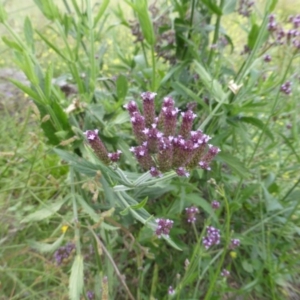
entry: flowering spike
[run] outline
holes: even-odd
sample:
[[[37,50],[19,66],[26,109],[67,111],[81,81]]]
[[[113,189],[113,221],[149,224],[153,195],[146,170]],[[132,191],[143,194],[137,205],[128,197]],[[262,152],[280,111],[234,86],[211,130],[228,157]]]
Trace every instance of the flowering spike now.
[[[231,242],[229,246],[229,249],[233,250],[234,249],[240,246],[240,240],[238,239],[231,239]]]
[[[199,213],[199,209],[197,207],[193,206],[192,206],[188,208],[185,208],[187,216],[187,221],[190,223],[194,223],[196,220],[196,214]]]
[[[108,153],[108,156],[112,162],[117,162],[120,158],[120,156],[122,152],[123,151],[117,150],[117,152],[112,153]]]
[[[181,127],[179,133],[181,135],[186,139],[190,137],[190,133],[192,128],[194,118],[196,117],[196,114],[193,113],[192,110],[188,110],[187,112],[183,112],[181,113],[182,117],[182,122]]]
[[[98,131],[97,129],[95,130],[88,130],[85,132],[84,133],[90,145],[99,159],[105,164],[108,165],[110,162],[110,160],[108,156],[108,153],[104,145],[100,139],[98,135]]]
[[[168,219],[164,219],[160,218],[162,219],[156,219],[157,227],[155,233],[158,237],[159,238],[161,238],[162,235],[166,235],[168,238],[170,230],[173,226],[173,221]]]
[[[223,269],[221,273],[221,276],[224,277],[229,277],[230,276],[230,272],[228,270],[224,269]]]
[[[131,101],[123,106],[126,110],[128,110],[129,113],[131,117],[132,117],[134,113],[139,112],[136,102],[132,100],[133,101]]]
[[[211,206],[214,210],[218,209],[220,207],[220,203],[218,201],[214,200],[213,202],[212,200]]]
[[[151,167],[150,169],[150,173],[152,177],[161,177],[163,176],[161,172],[156,168],[155,167]]]
[[[154,99],[157,94],[155,93],[149,92],[145,92],[141,94],[141,96],[143,100],[143,109],[145,120],[146,126],[148,127],[152,125],[150,124],[153,124],[155,120],[155,110]]]
[[[186,171],[187,170],[183,167],[179,167],[176,171],[177,175],[183,177],[189,177],[190,175],[190,173]]]
[[[59,248],[54,254],[54,258],[56,261],[57,265],[61,265],[62,263],[67,262],[72,253],[75,251],[75,245],[72,243],[67,243],[66,245]]]
[[[145,128],[145,120],[143,116],[138,112],[135,112],[131,118],[131,122],[133,127],[133,131],[136,138],[139,143],[146,141],[146,136],[144,132]]]
[[[154,163],[148,151],[147,147],[147,143],[144,143],[143,145],[135,147],[130,148],[130,151],[132,151],[143,169],[147,170],[151,169],[152,166],[154,166]]]
[[[148,129],[147,127],[143,132],[146,134],[147,138],[148,145],[148,149],[150,153],[156,153],[158,149],[158,144],[160,139],[162,138],[163,134],[157,130],[156,125],[157,124],[152,124],[152,128]]]
[[[220,243],[220,230],[217,229],[211,226],[209,226],[206,228],[207,234],[203,239],[203,244],[206,249],[209,249],[211,246],[216,245]]]
[[[172,141],[173,137],[164,137],[160,139],[159,144],[158,163],[159,167],[162,172],[165,172],[170,170],[172,166],[173,148]]]
[[[174,136],[176,131],[176,128],[177,114],[179,110],[177,108],[167,107],[163,107],[162,109],[163,113],[164,123],[164,132],[165,136]]]

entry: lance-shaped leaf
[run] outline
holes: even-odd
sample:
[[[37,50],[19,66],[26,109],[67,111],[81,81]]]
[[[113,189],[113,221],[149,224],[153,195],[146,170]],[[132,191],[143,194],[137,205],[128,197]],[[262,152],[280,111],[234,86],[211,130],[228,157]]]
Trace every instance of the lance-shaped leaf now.
[[[84,267],[83,262],[83,258],[81,255],[77,255],[73,263],[69,280],[69,298],[72,300],[80,300],[80,296],[82,292],[83,288],[84,280],[84,275],[83,271]]]

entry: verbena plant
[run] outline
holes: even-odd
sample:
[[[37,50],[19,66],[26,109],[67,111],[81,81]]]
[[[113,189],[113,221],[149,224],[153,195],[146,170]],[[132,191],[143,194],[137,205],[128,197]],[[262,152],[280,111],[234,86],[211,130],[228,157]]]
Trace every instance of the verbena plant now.
[[[284,172],[275,165],[266,163],[266,155],[275,153],[288,165],[300,161],[295,147],[298,143],[296,117],[291,118],[292,135],[277,134],[276,124],[271,121],[288,113],[280,100],[289,101],[293,108],[297,101],[287,97],[297,86],[292,66],[298,57],[300,43],[297,32],[299,25],[298,16],[291,17],[285,29],[272,14],[277,1],[267,1],[262,13],[249,1],[184,1],[148,3],[144,0],[125,3],[134,14],[129,20],[124,11],[124,3],[113,8],[115,22],[105,26],[111,16],[107,11],[109,0],[94,4],[90,1],[63,1],[64,9],[60,8],[51,0],[34,0],[37,6],[49,21],[48,27],[58,36],[55,43],[41,30],[33,28],[29,18],[24,21],[24,35],[18,35],[10,26],[2,6],[1,21],[10,34],[2,39],[14,53],[15,61],[30,82],[29,87],[15,80],[11,81],[32,99],[40,114],[40,125],[48,142],[63,161],[69,163],[68,183],[71,191],[55,202],[41,201],[40,207],[21,221],[26,224],[53,218],[60,219],[62,234],[53,229],[54,243],[30,242],[30,247],[42,253],[62,272],[70,271],[68,291],[70,299],[164,299],[170,297],[177,299],[217,299],[233,297],[240,294],[248,298],[280,299],[278,291],[287,293],[294,274],[285,272],[292,260],[287,260],[285,252],[293,251],[293,243],[289,248],[285,243],[284,232],[289,239],[299,229],[291,221],[299,211],[295,196],[300,179],[285,189],[275,182],[275,172],[279,179]],[[245,30],[248,38],[241,57],[237,58],[233,41],[222,25],[222,19],[227,15],[236,16],[237,12],[246,18]],[[65,64],[64,74],[54,74],[53,64],[39,61],[36,46],[37,37]],[[120,62],[107,61],[106,46],[107,36],[113,36],[115,55]],[[285,58],[276,66],[268,67],[273,55]],[[286,143],[280,154],[276,153],[276,142],[279,137]],[[127,46],[122,36],[130,36],[130,31],[133,36]],[[274,228],[274,221],[283,225]]]

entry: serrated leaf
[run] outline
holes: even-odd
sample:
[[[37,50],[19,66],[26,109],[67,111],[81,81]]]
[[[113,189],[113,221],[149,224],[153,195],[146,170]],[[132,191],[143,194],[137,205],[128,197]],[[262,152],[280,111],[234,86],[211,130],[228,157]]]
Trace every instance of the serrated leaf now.
[[[50,217],[51,216],[56,213],[67,200],[67,198],[63,198],[65,199],[61,199],[61,200],[51,204],[45,203],[43,208],[32,213],[25,217],[21,222],[22,223],[24,223],[36,221],[40,221]]]
[[[58,249],[62,243],[64,238],[64,234],[62,234],[55,242],[51,244],[39,242],[33,241],[29,241],[29,246],[34,249],[41,253],[51,253]]]
[[[83,269],[84,271],[83,259],[82,255],[77,255],[73,263],[69,280],[69,296],[70,300],[80,300],[80,296],[82,292],[83,288],[84,280],[84,274]]]

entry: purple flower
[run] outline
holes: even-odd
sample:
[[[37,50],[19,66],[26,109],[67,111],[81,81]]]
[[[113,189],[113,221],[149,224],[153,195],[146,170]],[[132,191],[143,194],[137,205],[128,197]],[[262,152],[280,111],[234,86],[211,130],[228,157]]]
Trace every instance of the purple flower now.
[[[229,249],[233,250],[234,249],[240,246],[240,240],[238,239],[231,239],[231,242],[229,246]]]
[[[154,163],[148,151],[147,144],[147,142],[144,142],[143,145],[135,147],[131,147],[129,151],[133,152],[136,158],[142,167],[142,168],[146,170],[150,170],[153,165],[154,167]]]
[[[168,171],[170,170],[172,166],[173,150],[173,145],[172,143],[173,137],[169,136],[168,138],[166,137],[161,138],[159,142],[158,149],[159,147],[158,158],[158,163],[159,167],[162,172]]]
[[[211,205],[214,210],[215,208],[215,210],[219,208],[220,207],[220,203],[218,201],[214,200],[215,201],[212,201]]]
[[[146,136],[144,132],[145,128],[145,118],[138,112],[134,112],[131,118],[132,128],[133,126],[133,132],[138,142],[141,143],[145,141],[146,141]]]
[[[98,130],[96,129],[94,130],[88,130],[85,132],[84,133],[90,145],[99,159],[105,164],[107,165],[110,163],[110,159],[109,158],[108,153],[104,145],[100,139],[98,135]]]
[[[292,91],[291,87],[291,83],[292,82],[289,81],[285,82],[285,83],[281,85],[280,91],[287,95],[290,95]]]
[[[228,270],[224,269],[223,269],[221,273],[221,276],[224,277],[229,277],[230,276],[230,272]]]
[[[120,156],[122,152],[123,151],[117,150],[117,152],[112,153],[108,153],[108,156],[112,162],[117,162],[120,158]]]
[[[271,62],[271,56],[268,54],[267,53],[264,57],[264,61],[267,62]]]
[[[163,107],[162,109],[163,113],[164,123],[164,132],[165,136],[174,136],[176,131],[176,124],[177,120],[178,108],[168,107]]]
[[[180,168],[176,169],[176,172],[178,176],[183,177],[189,177],[190,175],[190,173],[186,171],[187,170],[183,167],[178,167]]]
[[[149,92],[145,92],[141,94],[141,96],[143,100],[143,109],[145,120],[146,125],[147,127],[152,126],[150,125],[154,123],[155,115],[155,109],[154,100],[156,95],[158,94],[150,92]]]
[[[168,238],[170,230],[173,226],[173,221],[168,219],[164,219],[160,218],[161,219],[156,219],[157,227],[155,233],[158,237],[159,238],[161,238],[162,235],[166,235]]]
[[[174,295],[175,293],[175,291],[172,286],[169,286],[168,291],[169,296],[170,295]]]
[[[249,17],[252,11],[252,6],[254,5],[254,1],[248,0],[240,0],[239,3],[238,13],[243,16],[245,17]]]
[[[72,253],[75,251],[75,245],[72,243],[67,243],[66,245],[59,248],[54,254],[54,258],[56,261],[57,265],[61,265],[62,263],[67,262]]]
[[[193,206],[192,206],[188,208],[185,208],[187,216],[187,221],[190,223],[194,223],[196,220],[196,214],[198,214],[199,213],[199,209],[197,207]]]
[[[130,101],[130,102],[124,105],[123,107],[127,110],[128,110],[129,113],[131,117],[132,117],[134,113],[139,112],[138,109],[137,105],[135,101]]]
[[[271,32],[276,30],[277,28],[277,24],[275,19],[275,15],[271,14],[270,16],[269,14],[269,21],[267,27],[270,32],[271,30]]]
[[[145,128],[143,131],[143,132],[147,137],[147,141],[148,149],[150,153],[156,153],[158,149],[158,144],[163,135],[156,127],[156,124],[152,124],[152,128]]]
[[[94,300],[95,299],[95,295],[94,292],[90,291],[87,291],[87,295],[86,293],[88,299],[90,300]]]
[[[183,136],[183,138],[187,138],[186,139],[190,137],[190,133],[192,128],[194,118],[196,117],[196,113],[195,115],[192,110],[188,110],[187,112],[183,112],[181,113],[182,117],[182,122],[181,127],[179,133],[179,135]]]
[[[163,176],[161,172],[156,168],[155,167],[151,167],[150,169],[150,173],[152,177],[161,177]]]
[[[217,229],[211,226],[208,226],[206,229],[207,233],[205,237],[203,239],[203,245],[204,245],[206,249],[208,249],[212,246],[214,245],[218,245],[220,242],[220,230]]]

